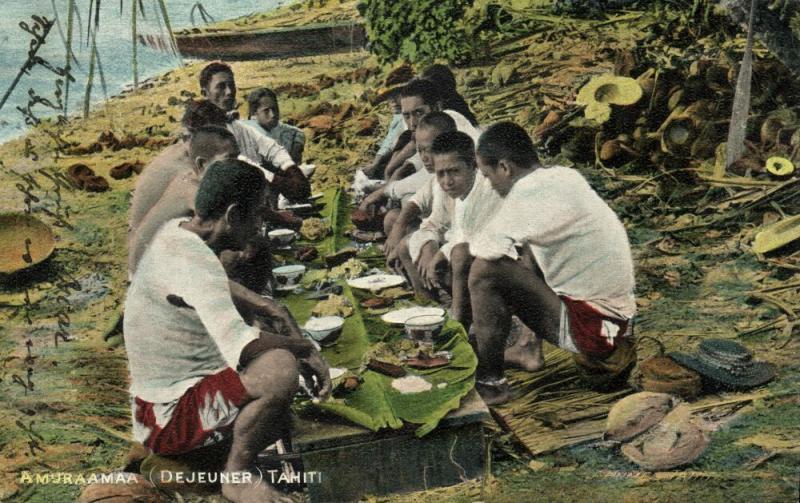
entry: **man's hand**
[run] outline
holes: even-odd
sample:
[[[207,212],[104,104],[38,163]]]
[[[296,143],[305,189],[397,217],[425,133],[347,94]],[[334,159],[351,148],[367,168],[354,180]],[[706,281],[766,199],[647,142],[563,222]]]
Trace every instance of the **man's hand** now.
[[[399,255],[399,247],[394,247],[386,256],[386,261],[387,267],[391,269],[396,272],[401,273],[401,269],[402,265]]]
[[[371,216],[375,215],[384,195],[382,188],[373,192],[366,197],[364,199],[359,206],[359,209],[367,213]]]
[[[312,350],[307,358],[298,359],[300,366],[300,372],[307,385],[312,392],[312,394],[321,400],[325,400],[330,394],[332,387],[330,376],[329,367],[318,351]],[[316,383],[313,381],[316,376]]]
[[[426,288],[433,290],[433,289],[441,286],[439,279],[440,272],[443,270],[447,263],[447,259],[441,251],[438,251],[435,255],[425,262],[421,259],[418,266],[418,271]]]

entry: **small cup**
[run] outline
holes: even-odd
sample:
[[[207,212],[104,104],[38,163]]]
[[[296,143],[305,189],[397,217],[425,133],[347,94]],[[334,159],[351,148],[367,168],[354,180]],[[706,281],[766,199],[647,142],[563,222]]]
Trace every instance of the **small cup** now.
[[[278,285],[279,289],[288,289],[292,287],[296,287],[306,270],[306,267],[302,265],[288,265],[275,268],[272,271]]]
[[[271,242],[279,246],[287,246],[291,244],[295,239],[296,235],[295,231],[288,229],[283,228],[281,229],[276,229],[268,232],[267,235]]]
[[[406,335],[408,338],[420,344],[420,346],[426,346],[432,349],[434,340],[440,334],[446,319],[440,315],[423,315],[410,318],[404,324]]]

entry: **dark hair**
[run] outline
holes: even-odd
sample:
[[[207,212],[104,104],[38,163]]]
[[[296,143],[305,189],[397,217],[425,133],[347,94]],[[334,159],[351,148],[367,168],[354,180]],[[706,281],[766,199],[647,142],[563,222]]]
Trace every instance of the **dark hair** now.
[[[183,126],[192,132],[201,127],[211,125],[224,126],[227,122],[227,116],[223,110],[206,99],[188,101],[186,109],[181,121]]]
[[[202,157],[208,160],[218,153],[216,150],[219,144],[213,140],[223,140],[236,144],[236,139],[232,132],[225,128],[219,126],[209,125],[200,127],[194,130],[190,143],[190,154],[192,158]]]
[[[425,115],[419,122],[418,128],[435,128],[441,133],[456,131],[456,124],[453,118],[445,112],[439,111],[434,111]]]
[[[477,148],[477,153],[484,161],[493,166],[497,165],[500,160],[504,159],[509,160],[521,167],[528,168],[539,160],[531,138],[523,128],[511,122],[500,122],[489,127],[479,138]]]
[[[278,101],[276,93],[271,89],[262,87],[250,92],[247,98],[248,104],[248,117],[252,116],[257,111],[258,103],[262,98],[267,97],[271,98],[275,104],[275,114],[279,116]]]
[[[454,75],[447,65],[439,64],[435,64],[428,67],[421,73],[420,78],[428,80],[434,83],[440,90],[455,91],[456,87],[456,80]]]
[[[213,162],[207,169],[200,182],[195,199],[195,210],[197,215],[203,219],[219,217],[224,214],[228,207],[232,204],[239,204],[245,214],[249,214],[261,201],[266,182],[263,173],[255,166],[239,160],[232,159]]]
[[[201,71],[199,77],[199,84],[201,89],[206,89],[215,73],[225,72],[233,76],[234,74],[230,65],[221,61],[213,61],[204,67]]]
[[[431,154],[439,154],[454,153],[458,155],[465,163],[471,167],[474,165],[475,157],[475,150],[474,143],[470,136],[465,133],[458,131],[449,131],[441,134],[434,139],[431,149]]]
[[[440,100],[440,96],[436,87],[431,81],[423,79],[414,79],[400,89],[400,98],[411,97],[420,97],[424,103],[432,107],[436,105]]]

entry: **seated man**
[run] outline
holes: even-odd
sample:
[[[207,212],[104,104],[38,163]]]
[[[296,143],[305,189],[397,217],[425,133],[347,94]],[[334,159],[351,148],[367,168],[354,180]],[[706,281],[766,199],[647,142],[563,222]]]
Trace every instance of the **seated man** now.
[[[401,248],[400,258],[416,289],[422,286],[431,292],[436,288],[444,288],[452,292],[452,316],[468,330],[471,322],[468,277],[472,259],[469,254],[468,242],[486,226],[502,202],[501,198],[492,188],[488,180],[477,171],[473,141],[468,135],[455,131],[439,135],[434,141],[431,150],[436,181],[431,214],[408,239],[407,247]]]
[[[133,274],[140,259],[160,227],[166,222],[175,218],[191,216],[194,211],[194,200],[199,182],[206,167],[215,160],[234,159],[240,154],[234,135],[222,126],[204,126],[194,130],[188,143],[188,155],[181,156],[185,159],[178,164],[181,169],[161,191],[159,198],[153,202],[147,212],[135,222],[132,209],[128,240],[128,257],[129,273]],[[155,194],[155,189],[147,193],[141,192],[138,183],[134,199],[136,203],[136,195],[149,196]],[[175,166],[169,166],[174,171]]]
[[[504,199],[502,206],[481,234],[470,242],[470,253],[475,257],[469,276],[476,353],[478,357],[477,389],[487,403],[498,404],[510,399],[509,387],[503,376],[504,365],[512,365],[534,370],[543,366],[542,338],[576,355],[576,361],[586,369],[606,369],[606,373],[593,372],[595,380],[623,377],[635,361],[633,346],[625,335],[635,311],[633,263],[626,231],[616,215],[575,169],[557,166],[546,168],[539,164],[531,139],[520,126],[507,122],[493,125],[481,136],[477,149],[478,167],[494,188]],[[512,313],[536,334],[531,341],[521,341],[505,351]]]
[[[128,291],[125,305],[124,334],[131,381],[130,388],[134,438],[159,455],[179,455],[220,441],[232,433],[232,445],[225,464],[225,472],[243,472],[252,469],[257,455],[289,428],[289,409],[301,373],[321,399],[330,393],[329,368],[310,342],[302,337],[295,323],[284,336],[247,325],[234,308],[226,274],[218,255],[225,249],[239,249],[260,224],[259,216],[264,199],[265,181],[257,168],[235,161],[224,161],[211,164],[198,188],[195,217],[190,220],[172,220],[163,226],[140,262]],[[222,482],[222,494],[231,501],[286,501],[279,492],[257,476],[239,478],[247,483]],[[268,316],[276,312],[274,306],[259,297],[255,306]]]
[[[144,217],[162,196],[164,192],[174,178],[194,168],[195,159],[191,156],[189,151],[190,139],[194,131],[201,126],[214,125],[225,127],[226,121],[225,114],[217,107],[206,100],[188,102],[182,121],[183,130],[182,141],[168,147],[150,162],[142,172],[137,181],[133,195],[129,217],[129,230],[137,228]]]
[[[466,118],[473,126],[478,127],[478,122],[465,100],[458,92],[456,88],[456,79],[449,67],[442,64],[433,64],[422,71],[421,78],[426,79],[434,83],[437,87],[440,93],[443,108],[453,110],[458,112]]]
[[[239,114],[236,110],[236,89],[232,67],[222,62],[211,62],[200,71],[199,82],[202,95],[229,115],[228,127],[235,136],[242,155],[263,167],[268,172],[266,176],[272,187],[273,205],[277,202],[277,195],[282,194],[291,201],[302,201],[310,196],[310,185],[308,180],[292,159],[289,153],[276,141],[235,117]]]
[[[251,92],[248,96],[248,120],[244,123],[255,128],[262,133],[276,141],[287,150],[296,165],[301,164],[306,140],[304,132],[300,129],[294,126],[280,122],[280,114],[277,97],[273,90],[266,88],[260,88]]]

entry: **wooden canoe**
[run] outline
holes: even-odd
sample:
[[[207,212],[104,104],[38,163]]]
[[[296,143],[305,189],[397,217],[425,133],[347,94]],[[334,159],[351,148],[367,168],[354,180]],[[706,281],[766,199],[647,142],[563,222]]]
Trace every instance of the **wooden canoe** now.
[[[214,32],[206,30],[175,35],[178,49],[182,56],[201,59],[251,60],[329,54],[363,49],[367,41],[366,31],[362,23],[350,21],[335,21],[333,22],[295,27],[276,28],[252,31],[230,31]]]

